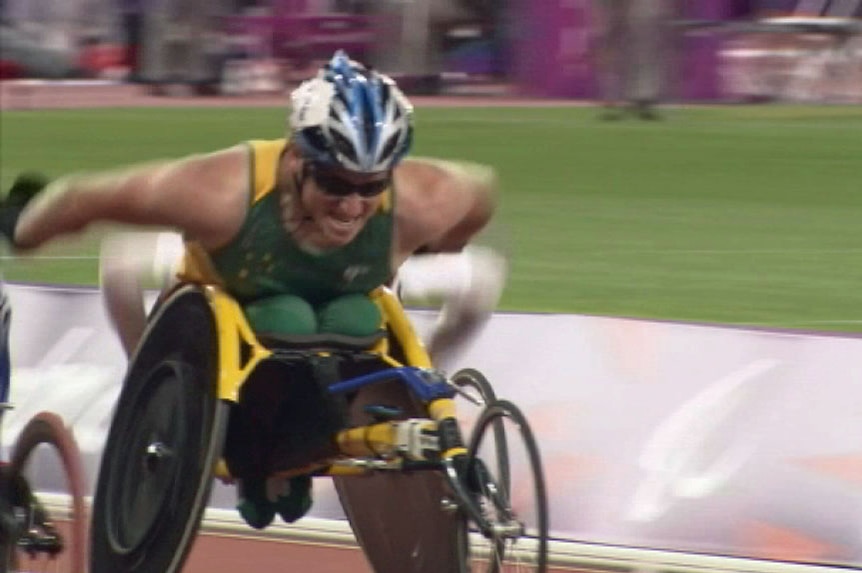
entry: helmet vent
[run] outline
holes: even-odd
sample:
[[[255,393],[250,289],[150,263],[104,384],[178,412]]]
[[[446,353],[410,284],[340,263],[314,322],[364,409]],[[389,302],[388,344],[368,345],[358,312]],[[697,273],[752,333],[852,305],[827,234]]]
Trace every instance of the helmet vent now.
[[[334,142],[336,151],[349,160],[355,163],[359,161],[355,150],[350,140],[338,131],[332,130],[330,133]]]
[[[380,160],[385,160],[389,158],[393,153],[396,146],[398,142],[398,134],[392,134],[388,138],[382,151],[380,155]]]
[[[320,128],[315,128],[313,129],[307,129],[303,134],[310,147],[319,153],[326,153],[329,147],[326,139]]]

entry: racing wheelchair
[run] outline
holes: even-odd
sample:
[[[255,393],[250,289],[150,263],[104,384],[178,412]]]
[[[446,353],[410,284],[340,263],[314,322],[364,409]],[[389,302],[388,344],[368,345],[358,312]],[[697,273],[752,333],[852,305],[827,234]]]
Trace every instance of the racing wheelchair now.
[[[282,478],[332,476],[360,545],[376,571],[442,571],[465,572],[547,571],[548,511],[540,454],[527,420],[513,403],[497,399],[490,384],[477,370],[463,370],[448,378],[433,368],[398,299],[384,286],[371,293],[385,321],[378,335],[368,338],[328,336],[283,337],[252,331],[237,301],[216,287],[185,284],[173,290],[156,308],[128,370],[102,458],[92,514],[90,556],[91,573],[175,573],[181,570],[200,524],[214,477],[228,482],[254,475]],[[469,440],[462,439],[454,398],[458,395],[481,408]],[[433,520],[429,507],[445,517],[424,548],[415,524]],[[420,499],[428,501],[419,514]],[[400,523],[385,522],[400,515]]]
[[[55,413],[41,412],[29,419],[17,437],[9,462],[0,466],[0,571],[54,571],[66,573],[86,573],[86,543],[87,519],[85,514],[83,474],[80,453],[71,431]],[[37,467],[52,469],[54,477],[62,477],[59,489],[65,488],[65,495],[34,494],[31,488]],[[9,312],[0,293],[0,369],[9,369],[8,344]],[[0,374],[0,418],[12,407],[8,400],[10,387],[7,370]],[[52,515],[59,519],[54,522],[46,509],[50,504]]]

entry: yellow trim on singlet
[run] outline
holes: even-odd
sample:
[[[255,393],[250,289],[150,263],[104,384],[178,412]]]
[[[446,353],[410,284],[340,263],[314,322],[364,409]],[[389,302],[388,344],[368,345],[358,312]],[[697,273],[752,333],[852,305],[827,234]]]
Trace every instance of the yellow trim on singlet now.
[[[288,145],[287,139],[278,139],[276,140],[252,140],[248,142],[251,149],[250,160],[251,190],[251,205],[258,202],[275,188],[281,157]]]

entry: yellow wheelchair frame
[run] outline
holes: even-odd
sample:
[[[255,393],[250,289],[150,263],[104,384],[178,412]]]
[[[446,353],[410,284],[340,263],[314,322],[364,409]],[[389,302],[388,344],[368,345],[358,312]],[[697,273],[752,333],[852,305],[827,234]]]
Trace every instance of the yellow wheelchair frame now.
[[[341,428],[331,438],[337,454],[266,474],[271,478],[301,475],[345,477],[382,472],[438,472],[448,493],[437,506],[455,515],[457,573],[474,571],[479,558],[490,573],[518,570],[546,572],[548,531],[547,500],[538,448],[526,419],[514,403],[497,399],[488,381],[476,370],[466,369],[448,377],[433,369],[428,354],[396,296],[383,286],[369,294],[383,315],[385,336],[366,349],[337,350],[324,346],[301,350],[266,347],[252,330],[237,300],[215,286],[182,285],[159,306],[130,366],[105,449],[94,504],[91,544],[91,573],[177,573],[181,569],[198,528],[214,476],[228,482],[233,479],[221,451],[227,435],[228,409],[240,403],[245,386],[263,362],[329,355],[340,352],[373,357],[384,366],[368,374],[337,381],[325,389],[332,394],[346,394],[380,382],[404,382],[411,396],[422,401],[424,415],[404,420],[400,413],[373,416],[373,423]],[[533,520],[528,525],[511,506],[508,446],[514,436],[522,441],[532,482]],[[467,444],[461,437],[454,398],[461,394],[483,407]],[[492,469],[479,454],[484,439],[494,442]],[[475,538],[488,550],[477,558]],[[392,355],[394,343],[404,362]],[[503,430],[504,421],[512,422],[514,429]]]
[[[215,314],[219,341],[219,399],[238,403],[241,387],[261,361],[272,356],[273,351],[264,347],[257,339],[238,303],[231,297],[215,287],[206,287],[206,293]],[[344,458],[338,458],[281,473],[285,478],[314,471],[316,475],[354,475],[382,469],[401,469],[404,459],[393,455],[397,447],[395,424],[389,421],[347,429],[339,432],[335,439]],[[430,358],[398,300],[388,288],[380,287],[369,295],[379,308],[384,319],[383,327],[398,341],[410,366],[431,369]],[[457,424],[455,402],[450,396],[432,399],[427,405],[430,421],[425,427]],[[389,340],[382,337],[367,353],[377,355],[393,369],[406,366],[389,354]],[[440,455],[448,461],[467,452],[463,444],[454,444]],[[231,477],[223,459],[216,468],[216,477],[229,482]],[[386,456],[390,458],[387,463],[358,463],[354,458]],[[239,350],[244,347],[250,349],[246,361]]]

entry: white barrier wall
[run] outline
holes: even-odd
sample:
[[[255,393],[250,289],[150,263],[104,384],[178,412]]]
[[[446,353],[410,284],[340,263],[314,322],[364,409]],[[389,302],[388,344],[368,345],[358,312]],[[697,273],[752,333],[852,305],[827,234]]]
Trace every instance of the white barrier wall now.
[[[759,331],[571,315],[498,314],[462,362],[488,374],[498,393],[523,407],[540,440],[549,487],[552,532],[557,537],[581,542],[819,563],[862,566],[862,372],[854,363],[862,353],[862,339]],[[18,407],[3,420],[3,446],[7,449],[23,423],[36,411],[48,409],[61,413],[73,426],[85,455],[85,467],[93,481],[125,366],[123,353],[110,331],[97,292],[11,285],[13,380],[12,398]],[[314,517],[340,519],[343,515],[328,481],[316,479]],[[212,507],[233,507],[234,491],[220,485],[213,494]],[[427,331],[434,316],[426,311],[411,312],[420,333]],[[41,472],[48,483],[53,471]]]

